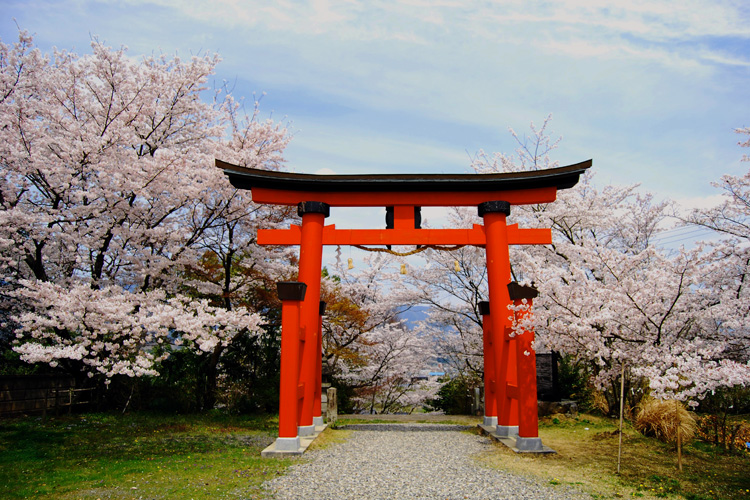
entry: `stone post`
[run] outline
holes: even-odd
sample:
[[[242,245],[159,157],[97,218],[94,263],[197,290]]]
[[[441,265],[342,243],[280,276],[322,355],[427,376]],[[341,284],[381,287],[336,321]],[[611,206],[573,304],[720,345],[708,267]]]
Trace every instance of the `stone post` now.
[[[327,389],[327,402],[326,417],[327,423],[331,424],[335,424],[337,417],[337,397],[336,388],[331,387]]]

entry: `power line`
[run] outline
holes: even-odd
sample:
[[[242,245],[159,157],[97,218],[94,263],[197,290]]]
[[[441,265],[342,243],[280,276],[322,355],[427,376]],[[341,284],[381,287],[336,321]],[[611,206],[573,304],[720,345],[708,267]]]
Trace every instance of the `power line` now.
[[[700,227],[689,227],[687,226],[664,231],[651,238],[654,242],[665,243],[673,239],[680,240],[689,239],[695,237],[694,235],[705,234],[715,234],[715,231],[708,228]]]

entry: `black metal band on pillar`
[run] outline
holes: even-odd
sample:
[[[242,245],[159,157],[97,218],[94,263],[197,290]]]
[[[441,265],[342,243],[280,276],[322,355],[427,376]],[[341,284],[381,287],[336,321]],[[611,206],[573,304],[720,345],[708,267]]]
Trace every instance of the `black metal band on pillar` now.
[[[283,301],[286,300],[290,300],[303,301],[305,296],[307,287],[306,283],[299,282],[277,282],[277,291],[279,299]]]
[[[529,286],[520,285],[520,284],[516,282],[512,282],[507,285],[509,295],[511,300],[534,299],[539,295],[538,291],[533,285]]]
[[[297,208],[297,212],[300,217],[307,213],[318,213],[323,214],[326,218],[330,216],[330,206],[323,202],[309,201],[299,203]]]
[[[326,307],[326,302],[324,301],[320,301],[319,306],[319,315],[322,316],[324,315]]]
[[[511,203],[504,201],[488,201],[478,205],[478,213],[479,217],[483,217],[487,213],[502,213],[508,216],[510,215]]]
[[[479,309],[480,313],[482,316],[489,315],[490,313],[490,302],[486,301],[482,301],[477,305],[479,305]]]

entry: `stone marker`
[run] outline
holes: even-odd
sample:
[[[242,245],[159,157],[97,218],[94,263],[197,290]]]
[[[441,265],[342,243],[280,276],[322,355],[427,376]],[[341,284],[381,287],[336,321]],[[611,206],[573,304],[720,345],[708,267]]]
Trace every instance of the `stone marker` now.
[[[326,416],[326,420],[328,424],[335,424],[337,417],[337,399],[336,388],[331,387],[327,389],[327,401]]]

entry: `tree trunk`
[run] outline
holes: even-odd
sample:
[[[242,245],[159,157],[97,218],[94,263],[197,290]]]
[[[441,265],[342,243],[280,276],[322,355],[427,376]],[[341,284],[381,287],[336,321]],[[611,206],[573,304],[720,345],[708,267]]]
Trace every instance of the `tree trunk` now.
[[[207,364],[205,370],[205,381],[203,385],[203,400],[202,409],[207,410],[213,409],[216,403],[217,381],[217,368],[219,360],[224,348],[220,343],[214,349],[207,361]]]

